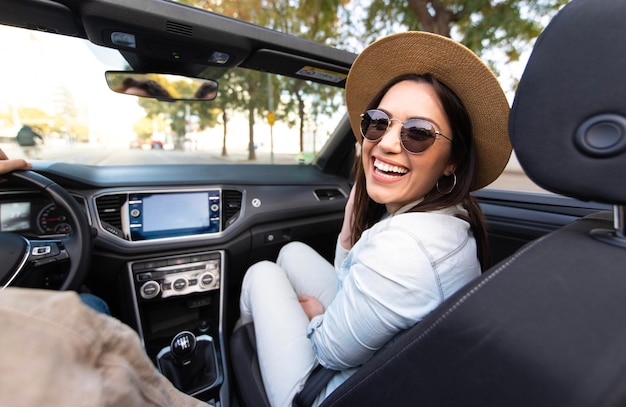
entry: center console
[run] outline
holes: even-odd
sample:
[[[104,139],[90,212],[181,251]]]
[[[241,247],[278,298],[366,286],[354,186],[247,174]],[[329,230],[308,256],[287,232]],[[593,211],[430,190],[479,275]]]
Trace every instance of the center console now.
[[[224,363],[225,357],[222,336],[224,302],[222,288],[224,276],[224,251],[208,251],[188,255],[160,257],[128,263],[128,273],[138,327],[138,331],[148,355],[159,369],[178,389],[203,400],[216,404],[223,404],[227,394]]]

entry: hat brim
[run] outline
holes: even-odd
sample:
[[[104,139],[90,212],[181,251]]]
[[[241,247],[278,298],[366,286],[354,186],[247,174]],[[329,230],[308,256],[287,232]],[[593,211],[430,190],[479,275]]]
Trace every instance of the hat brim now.
[[[471,121],[476,155],[476,168],[475,177],[471,185],[471,190],[477,190],[491,183],[501,174],[509,160],[512,149],[508,134],[508,120],[510,107],[500,84],[489,68],[470,50],[461,44],[446,37],[431,33],[414,31],[395,34],[383,38],[371,44],[358,55],[350,70],[346,83],[346,101],[351,126],[358,143],[362,141],[360,130],[360,116],[381,88],[393,79],[406,74],[430,74],[451,89],[460,99],[468,112]]]

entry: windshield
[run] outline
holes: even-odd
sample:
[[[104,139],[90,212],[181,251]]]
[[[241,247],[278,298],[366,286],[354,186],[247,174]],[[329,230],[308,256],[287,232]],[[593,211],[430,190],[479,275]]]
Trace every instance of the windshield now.
[[[0,147],[12,158],[59,161],[95,165],[124,165],[198,163],[306,164],[311,162],[322,149],[345,112],[343,89],[262,73],[235,69],[219,73],[219,77],[206,77],[218,81],[218,93],[214,100],[172,102],[117,93],[108,88],[105,71],[129,70],[127,63],[117,51],[95,45],[80,39],[4,26],[0,26],[0,50],[5,57],[0,78]]]

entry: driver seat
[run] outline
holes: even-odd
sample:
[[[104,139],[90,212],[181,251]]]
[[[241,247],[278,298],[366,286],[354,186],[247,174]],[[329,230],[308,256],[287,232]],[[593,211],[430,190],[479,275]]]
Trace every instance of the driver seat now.
[[[325,407],[388,405],[393,406],[611,406],[626,405],[626,210],[626,81],[621,79],[626,68],[626,3],[622,0],[572,0],[558,13],[538,39],[519,85],[511,113],[509,127],[512,143],[521,165],[532,180],[547,190],[575,198],[614,205],[614,211],[590,215],[528,244],[455,294],[418,324],[380,351],[320,404]],[[237,337],[233,336],[231,353],[234,360],[243,356]],[[239,382],[240,390],[247,391],[252,384]]]

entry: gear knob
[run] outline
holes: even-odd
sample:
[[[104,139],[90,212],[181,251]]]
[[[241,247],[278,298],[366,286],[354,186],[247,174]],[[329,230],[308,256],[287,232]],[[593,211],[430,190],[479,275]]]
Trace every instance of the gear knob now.
[[[182,365],[186,365],[190,363],[193,358],[195,354],[196,348],[196,337],[192,332],[188,331],[182,331],[175,336],[172,340],[170,345],[171,353],[175,360]]]

